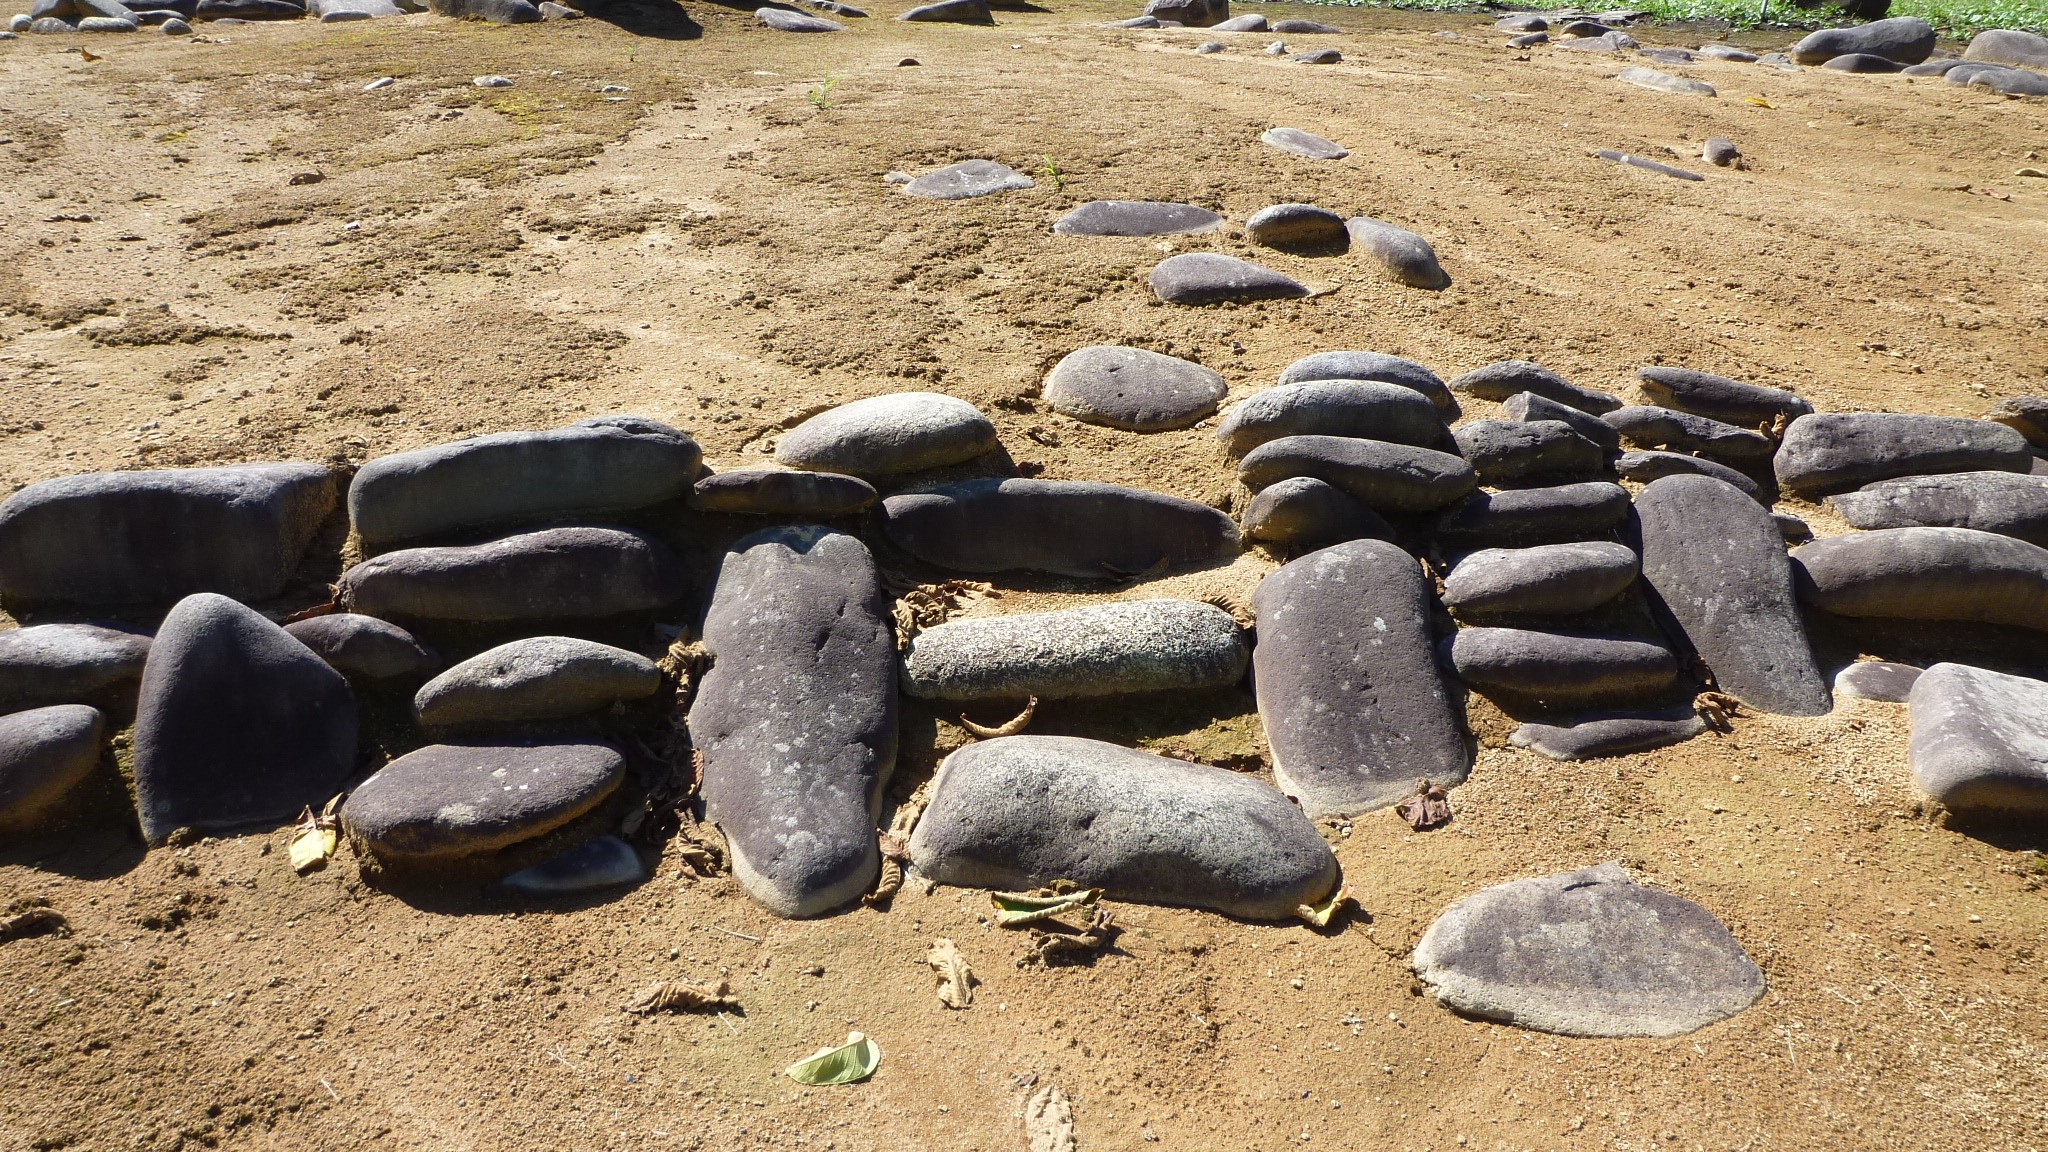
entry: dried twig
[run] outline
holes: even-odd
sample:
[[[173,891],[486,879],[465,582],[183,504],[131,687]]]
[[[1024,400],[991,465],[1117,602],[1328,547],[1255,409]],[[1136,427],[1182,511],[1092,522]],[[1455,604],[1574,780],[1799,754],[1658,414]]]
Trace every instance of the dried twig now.
[[[1018,961],[1018,967],[1037,965],[1048,966],[1091,960],[1112,946],[1121,929],[1117,928],[1108,909],[1098,907],[1088,927],[1078,934],[1066,934],[1034,931],[1031,947]]]
[[[961,724],[972,734],[978,738],[988,739],[1015,735],[1023,731],[1033,718],[1038,701],[1037,696],[1031,696],[1028,700],[1022,712],[1008,721],[994,727],[988,727],[975,723],[963,713],[960,718]]]
[[[1733,727],[1731,718],[1739,714],[1740,702],[1733,697],[1718,691],[1710,690],[1699,693],[1693,702],[1693,709],[1708,726],[1722,733],[1732,732]]]
[[[727,983],[721,980],[711,985],[698,985],[677,981],[659,982],[644,990],[623,1005],[621,1010],[638,1015],[650,1015],[660,1012],[691,1011],[709,1009],[739,1008],[739,1003],[731,994]]]

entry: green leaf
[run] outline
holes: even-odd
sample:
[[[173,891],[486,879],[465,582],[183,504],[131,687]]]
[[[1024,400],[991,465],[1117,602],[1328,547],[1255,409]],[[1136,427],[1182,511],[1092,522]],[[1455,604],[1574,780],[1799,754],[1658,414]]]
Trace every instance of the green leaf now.
[[[812,1086],[825,1086],[864,1081],[876,1071],[881,1055],[878,1047],[861,1032],[850,1032],[846,1044],[835,1048],[828,1047],[786,1069],[785,1074],[799,1083]]]
[[[1019,926],[1053,918],[1073,909],[1093,905],[1103,895],[1103,888],[1094,888],[1047,896],[1042,896],[1020,893],[991,893],[991,900],[995,909],[997,924],[1006,927]]]

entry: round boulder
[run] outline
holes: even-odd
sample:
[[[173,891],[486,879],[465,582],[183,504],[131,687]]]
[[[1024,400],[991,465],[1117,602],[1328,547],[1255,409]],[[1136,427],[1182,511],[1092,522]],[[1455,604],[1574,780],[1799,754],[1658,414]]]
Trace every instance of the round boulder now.
[[[1083,422],[1139,432],[1163,431],[1184,427],[1212,414],[1228,389],[1222,375],[1198,364],[1138,348],[1101,345],[1081,348],[1063,358],[1046,377],[1041,394],[1054,410]]]

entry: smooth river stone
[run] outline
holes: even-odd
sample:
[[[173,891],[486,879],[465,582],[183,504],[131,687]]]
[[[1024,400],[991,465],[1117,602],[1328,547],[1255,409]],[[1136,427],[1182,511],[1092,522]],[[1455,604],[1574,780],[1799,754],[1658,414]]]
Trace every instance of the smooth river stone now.
[[[1278,383],[1283,385],[1320,380],[1366,380],[1395,384],[1417,392],[1428,398],[1447,421],[1460,416],[1459,406],[1444,381],[1425,366],[1413,360],[1377,352],[1347,350],[1315,353],[1292,362],[1281,373]]]
[[[1615,757],[1653,750],[1685,741],[1706,731],[1705,721],[1689,706],[1650,711],[1601,713],[1579,717],[1569,724],[1522,723],[1508,736],[1511,746],[1529,749],[1554,760],[1569,761]]]
[[[1276,482],[1257,493],[1244,514],[1243,534],[1246,538],[1290,548],[1318,548],[1354,539],[1390,539],[1395,532],[1383,518],[1335,485],[1310,477],[1298,477]]]
[[[1224,217],[1212,211],[1188,204],[1147,201],[1092,201],[1073,209],[1054,223],[1053,231],[1060,235],[1134,237],[1200,233],[1215,229],[1224,222]]]
[[[1778,481],[1786,490],[1804,495],[1830,494],[1901,476],[1983,471],[2029,472],[2033,460],[2024,437],[2011,428],[1988,421],[1925,415],[1882,413],[1811,414],[1791,421],[1773,463]]]
[[[1322,160],[1334,160],[1349,156],[1348,150],[1337,144],[1322,137],[1298,129],[1286,127],[1277,127],[1267,131],[1260,136],[1261,141],[1274,148],[1307,158]]]
[[[2027,69],[2005,68],[1995,68],[1972,73],[1967,80],[1967,87],[1988,89],[2001,95],[2041,97],[2048,96],[2048,75]]]
[[[1389,542],[1359,539],[1323,549],[1292,561],[1262,581],[1253,597],[1259,637],[1253,654],[1258,708],[1274,758],[1275,781],[1312,819],[1354,815],[1391,805],[1413,791],[1418,776],[1449,788],[1465,780],[1471,763],[1466,739],[1433,655],[1430,615],[1432,600],[1418,561]]]
[[[422,678],[439,666],[439,656],[402,628],[384,620],[359,614],[337,612],[288,624],[285,631],[347,677],[372,681]]]
[[[1721,922],[1695,902],[1635,883],[1618,864],[1609,863],[1573,872],[1500,884],[1455,903],[1425,933],[1414,952],[1414,968],[1441,1002],[1461,1014],[1544,1032],[1585,1037],[1670,1037],[1688,1033],[1742,1011],[1763,995],[1764,976]]]
[[[1502,402],[1502,413],[1506,418],[1522,422],[1555,421],[1565,423],[1576,433],[1599,446],[1605,453],[1619,451],[1621,440],[1619,431],[1602,419],[1581,410],[1529,392],[1520,392]]]
[[[962,200],[1035,187],[1035,182],[1029,177],[998,162],[984,159],[972,159],[922,174],[901,187],[906,195],[939,200]],[[914,19],[914,13],[925,9],[915,9],[898,19]]]
[[[1290,58],[1293,62],[1312,65],[1325,65],[1339,63],[1343,58],[1341,52],[1336,49],[1321,49],[1293,54]]]
[[[1410,287],[1434,291],[1448,287],[1452,279],[1444,272],[1430,242],[1418,234],[1384,221],[1362,216],[1351,218],[1344,223],[1352,247],[1376,260],[1389,278]]]
[[[619,789],[625,777],[625,759],[617,748],[595,740],[546,743],[430,744],[391,761],[351,792],[341,811],[342,825],[355,844],[386,865],[414,871],[504,852],[541,839],[590,814]]]
[[[1231,456],[1240,456],[1272,440],[1301,434],[1362,438],[1425,447],[1445,447],[1448,434],[1441,415],[1427,397],[1407,387],[1374,380],[1329,379],[1286,384],[1257,393],[1229,409],[1215,434]]]
[[[892,542],[924,562],[952,571],[980,573],[1026,571],[1093,579],[1120,579],[1229,561],[1240,553],[1236,526],[1226,514],[1198,502],[1161,493],[1094,482],[990,478],[888,497],[883,503],[883,528]]]
[[[1342,247],[1348,239],[1343,218],[1328,210],[1306,203],[1284,203],[1267,207],[1249,217],[1245,226],[1246,236],[1252,243],[1282,250],[1312,250]]]
[[[1311,294],[1307,287],[1280,273],[1236,258],[1215,253],[1185,253],[1167,258],[1154,268],[1149,278],[1150,285],[1159,299],[1168,303],[1192,305],[1302,297]]]
[[[415,548],[389,552],[352,567],[340,579],[338,593],[341,609],[393,620],[436,620],[478,623],[600,617],[653,610],[680,598],[686,586],[679,562],[664,544],[639,532],[597,527],[567,527],[522,534],[475,546]]]
[[[754,15],[759,22],[768,27],[779,31],[802,33],[843,31],[845,26],[834,21],[781,8],[765,7],[756,10]]]
[[[1530,392],[1599,417],[1622,406],[1622,401],[1611,394],[1575,385],[1548,369],[1527,361],[1507,360],[1487,365],[1454,378],[1447,384],[1452,392],[1468,394],[1485,400],[1504,401],[1518,393]]]
[[[1671,94],[1692,95],[1712,97],[1717,95],[1716,89],[1705,83],[1643,67],[1630,67],[1622,70],[1616,78],[1626,83],[1639,87]]]
[[[1723,691],[1759,710],[1789,716],[1822,716],[1832,707],[1827,683],[1816,663],[1794,592],[1793,574],[1780,529],[1767,510],[1737,488],[1706,476],[1672,476],[1652,482],[1637,498],[1644,576]]]
[[[991,25],[995,22],[987,0],[940,0],[940,2],[928,4],[910,9],[897,17],[900,21],[923,22],[946,22],[979,25]],[[941,198],[953,199],[961,197],[949,196]],[[977,196],[983,193],[969,193]]]
[[[688,716],[688,729],[703,761],[702,793],[708,818],[718,823],[729,843],[734,874],[751,897],[780,917],[814,916],[852,900],[873,885],[880,863],[875,818],[897,751],[898,673],[890,604],[871,554],[857,538],[815,526],[771,528],[736,541],[725,557],[701,636],[713,659]]]
[[[1687,451],[1726,463],[1730,461],[1755,462],[1770,458],[1776,448],[1769,439],[1756,432],[1697,415],[1653,405],[1625,406],[1603,415],[1602,419],[1617,429],[1625,440],[1641,448]]]
[[[1604,454],[1599,445],[1579,435],[1570,425],[1560,421],[1479,420],[1467,423],[1455,430],[1455,440],[1461,454],[1470,462],[1482,484],[1497,485],[1530,477],[1546,476],[1561,479],[1586,479],[1603,470]]]
[[[1452,551],[1492,547],[1526,546],[1591,540],[1605,536],[1624,521],[1630,508],[1629,493],[1618,485],[1600,480],[1565,485],[1511,490],[1493,493],[1475,492],[1442,512],[1437,519],[1434,532],[1440,545]]]
[[[1270,440],[1245,455],[1238,467],[1239,480],[1256,491],[1284,479],[1307,476],[1331,483],[1377,511],[1422,512],[1442,508],[1471,492],[1478,482],[1472,465],[1461,457],[1427,448],[1352,437],[1301,435]]]
[[[1964,59],[2035,69],[2048,69],[2048,36],[2023,30],[1989,29],[1978,33],[1972,37],[1964,52]]]
[[[1790,553],[1800,572],[1799,594],[1810,605],[1841,616],[1930,621],[1970,621],[2048,631],[2048,549],[2007,536],[1963,528],[1909,527],[1851,534],[1805,544]]]
[[[1917,17],[1897,17],[1844,28],[1825,28],[1811,33],[1796,43],[1791,50],[1792,60],[1801,65],[1820,65],[1837,56],[1855,53],[1875,55],[1907,65],[1919,64],[1928,58],[1937,43],[1937,32],[1930,23]]]
[[[1083,422],[1139,432],[1163,431],[1185,427],[1213,413],[1228,389],[1222,375],[1199,364],[1139,348],[1101,345],[1082,348],[1066,356],[1046,375],[1041,395],[1056,411]]]
[[[1905,66],[1896,61],[1866,53],[1848,53],[1830,58],[1821,67],[1836,71],[1861,74],[1891,74],[1901,72]]]
[[[1155,599],[1093,605],[1059,611],[957,620],[920,630],[903,656],[903,689],[915,697],[953,701],[1081,698],[1169,690],[1194,690],[1227,686],[1242,678],[1250,656],[1250,638],[1229,613],[1200,601]]]
[[[1879,661],[1864,661],[1849,664],[1836,673],[1833,683],[1836,695],[1896,703],[1906,702],[1914,685],[1924,672],[1920,667],[1898,663]]]
[[[93,773],[100,760],[104,721],[97,708],[66,703],[0,715],[0,833],[17,835],[41,831],[64,822],[63,805]]]
[[[715,512],[817,519],[826,519],[858,513],[874,505],[880,497],[873,485],[855,476],[826,472],[755,468],[710,475],[698,480],[693,490],[692,504],[699,509]]]
[[[912,473],[958,464],[988,453],[999,446],[998,433],[990,420],[973,404],[949,395],[909,391],[848,402],[811,417],[781,436],[775,454],[777,462],[795,469],[843,473],[866,478]]]
[[[1271,25],[1271,32],[1288,35],[1311,34],[1341,34],[1342,29],[1320,22],[1296,18],[1278,20]]]
[[[1228,0],[1149,0],[1144,14],[1165,22],[1191,28],[1205,28],[1214,26],[1228,18]]]
[[[1862,489],[1829,497],[1826,502],[1853,527],[1866,530],[1909,527],[1956,527],[2003,534],[2048,548],[2048,477],[1996,471],[1908,477],[1878,482]]]
[[[414,716],[424,729],[456,729],[488,724],[512,724],[561,719],[586,714],[622,701],[645,698],[659,689],[663,678],[653,662],[636,653],[584,639],[542,635],[502,644],[456,664],[423,685],[414,696]]]
[[[1678,666],[1671,652],[1660,645],[1635,639],[1568,634],[1509,627],[1467,627],[1445,642],[1450,664],[1464,683],[1490,697],[1496,695],[1562,708],[1621,704],[1661,695],[1678,684]]]
[[[1267,18],[1259,14],[1248,14],[1225,20],[1210,27],[1216,32],[1262,32],[1268,30]]]
[[[2048,816],[2048,682],[1952,663],[1938,663],[1927,669],[1914,684],[1909,697],[1911,728],[1909,758],[1917,787],[1952,811],[1974,816],[2025,817],[2036,822]]]
[[[114,704],[132,701],[150,649],[151,638],[146,632],[86,624],[47,624],[0,632],[0,714],[60,704]]]
[[[1444,604],[1461,618],[1477,619],[1510,616],[1567,616],[1590,611],[1614,599],[1635,582],[1639,567],[1637,555],[1625,545],[1611,542],[1577,542],[1518,549],[1487,549],[1469,554],[1456,563],[1444,580]]]
[[[1204,908],[1249,920],[1288,920],[1298,906],[1320,902],[1339,880],[1337,862],[1309,819],[1274,788],[1248,775],[1073,737],[1025,735],[974,742],[947,756],[935,779],[931,800],[909,842],[910,859],[920,873],[938,882],[966,887],[1018,890],[1066,879],[1125,901]]]
[[[1646,484],[1668,476],[1681,475],[1705,476],[1730,484],[1754,499],[1762,501],[1764,494],[1755,480],[1719,462],[1675,452],[1638,450],[1622,453],[1614,462],[1614,469],[1622,478]]]

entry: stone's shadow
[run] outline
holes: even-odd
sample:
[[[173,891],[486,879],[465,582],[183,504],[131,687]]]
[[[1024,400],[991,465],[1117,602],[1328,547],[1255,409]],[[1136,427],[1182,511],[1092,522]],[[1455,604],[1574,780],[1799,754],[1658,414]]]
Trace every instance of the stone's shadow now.
[[[90,778],[60,804],[66,815],[45,828],[23,835],[11,835],[0,841],[0,866],[15,865],[83,880],[104,880],[128,874],[141,863],[148,851],[132,803],[108,755]]]
[[[1968,622],[1892,620],[1836,616],[1802,604],[1802,613],[1819,664],[1830,676],[1862,655],[1923,668],[1942,662],[1960,663],[2033,678],[2048,679],[2048,644],[2044,644],[2041,633],[2013,627]]]
[[[2048,879],[2048,854],[2048,839],[2048,827],[2044,827],[2037,817],[2020,817],[2000,818],[1947,812],[1941,825],[1950,831],[2008,852],[2034,852],[2037,856],[2021,866],[2033,868],[2033,878]]]
[[[592,19],[611,24],[633,35],[675,41],[697,40],[703,36],[703,28],[675,0],[607,0],[586,6],[585,15]],[[723,6],[750,12],[759,4],[713,0]]]
[[[1241,683],[1226,688],[1132,694],[1092,699],[1041,700],[1022,735],[1086,737],[1153,753],[1245,771],[1258,771],[1265,763],[1263,732],[1250,689]],[[936,701],[905,696],[902,700],[898,762],[892,794],[906,796],[950,754],[974,739],[959,724],[961,715],[990,728],[1010,720],[1024,710],[1024,700]]]

